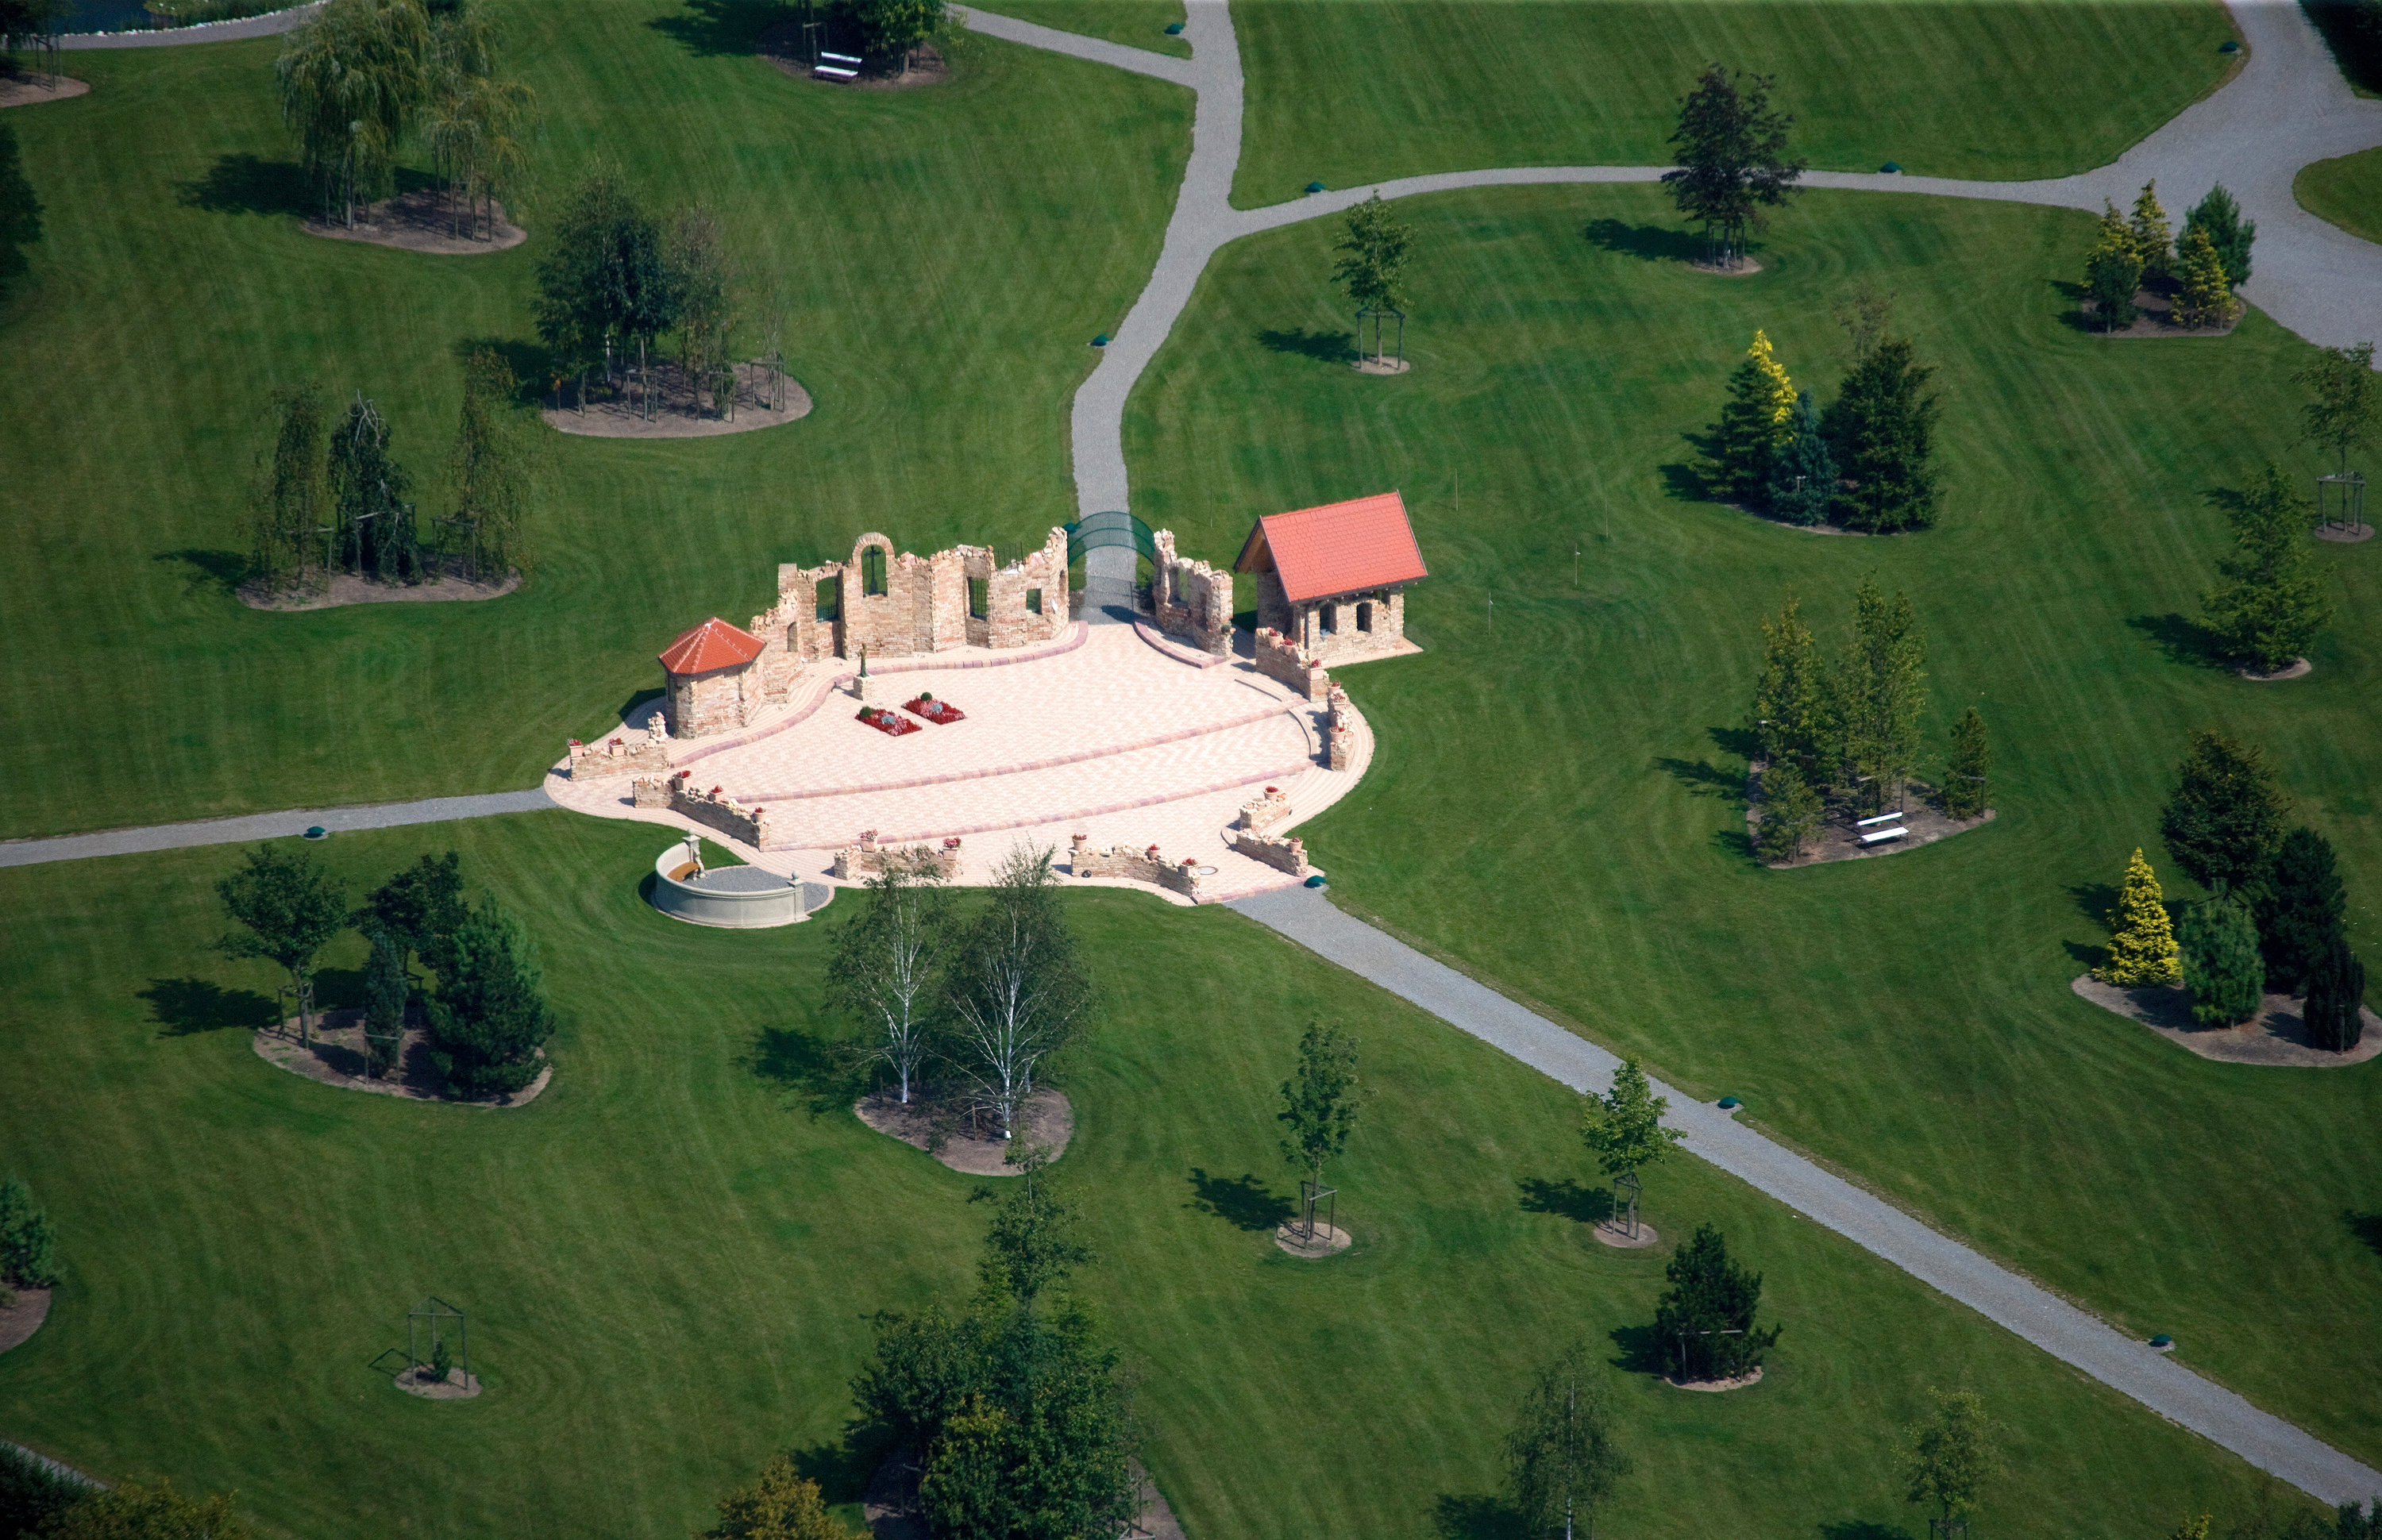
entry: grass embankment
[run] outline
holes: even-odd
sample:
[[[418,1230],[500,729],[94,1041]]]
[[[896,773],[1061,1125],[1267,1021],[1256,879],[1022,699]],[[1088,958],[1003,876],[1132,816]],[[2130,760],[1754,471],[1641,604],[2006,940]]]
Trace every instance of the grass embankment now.
[[[2382,148],[2313,163],[2297,173],[2293,185],[2294,197],[2302,207],[2360,238],[2382,244]]]
[[[595,7],[498,6],[544,116],[534,189],[516,200],[531,241],[506,254],[446,259],[307,237],[298,224],[308,204],[273,102],[274,41],[80,55],[92,95],[13,118],[47,231],[5,323],[11,366],[0,374],[0,470],[20,565],[0,626],[0,651],[42,662],[39,682],[0,703],[0,730],[39,764],[73,767],[0,813],[0,837],[522,786],[655,675],[654,654],[679,629],[715,613],[740,623],[774,600],[774,565],[841,556],[864,528],[924,552],[963,539],[1016,549],[1073,515],[1065,418],[1073,388],[1148,274],[1187,151],[1188,93],[1125,72],[960,35],[954,80],[927,90],[856,92],[789,78],[749,54],[761,12],[626,0]],[[531,309],[546,213],[595,153],[616,155],[653,204],[704,198],[723,215],[756,298],[781,277],[792,300],[785,351],[818,408],[801,423],[731,438],[655,444],[546,435],[553,463],[534,522],[539,567],[521,593],[495,602],[258,614],[232,597],[252,458],[270,440],[269,388],[309,378],[378,399],[427,518],[448,511],[442,466],[460,407],[462,351],[491,339],[539,369]]]
[[[1167,26],[1187,20],[1183,0],[1003,0],[997,6],[976,6],[1032,22],[1178,57],[1189,57],[1194,50],[1185,38],[1166,32]]]
[[[2106,344],[2074,328],[2061,284],[2091,233],[2086,216],[1973,202],[1815,193],[1778,226],[1758,277],[1719,281],[1646,254],[1683,249],[1655,189],[1544,189],[1418,200],[1412,373],[1387,380],[1355,375],[1328,289],[1328,221],[1261,237],[1225,251],[1128,410],[1128,442],[1141,517],[1186,532],[1185,551],[1228,558],[1252,514],[1402,486],[1433,575],[1407,597],[1423,655],[1343,672],[1381,745],[1363,788],[1301,831],[1342,898],[1560,1012],[1702,1095],[1743,1094],[1755,1117],[2138,1333],[2174,1332],[2186,1360],[2368,1461],[2382,1457],[2382,1411],[2340,1387],[2382,1375],[2382,1344],[2359,1324],[2382,1316],[2382,1067],[2289,1071],[2209,1064],[2068,992],[2097,951],[2128,852],[2143,845],[2179,898],[2190,896],[2158,842],[2158,813],[2187,732],[2216,725],[2268,748],[2306,820],[2340,848],[2356,938],[2370,950],[2382,860],[2375,637],[2347,618],[2315,645],[2314,676],[2286,686],[2249,684],[2202,657],[2192,617],[2228,531],[2216,497],[2273,453],[2304,474],[2290,375],[2311,350],[2255,313],[2226,340]],[[1791,588],[1833,652],[1862,575],[1911,594],[1929,643],[1928,772],[1962,707],[1977,704],[1994,737],[1997,823],[1887,860],[1769,874],[1745,853],[1740,788],[1761,617]],[[1942,527],[1910,538],[1814,538],[1696,498],[1684,434],[1713,420],[1752,331],[1764,326],[1797,380],[1829,399],[1847,359],[1828,309],[1862,277],[1892,290],[1945,398]],[[2382,604],[2368,547],[2318,545],[2314,560],[2344,617]]]
[[[1914,173],[2015,179],[2063,175],[2104,164],[2216,85],[2229,67],[2217,45],[2237,33],[2218,5],[1887,5],[1447,4],[1433,0],[1357,6],[1331,0],[1270,0],[1234,8],[1248,84],[1246,137],[1234,197],[1244,207],[1293,198],[1313,177],[1337,188],[1409,175],[1506,165],[1669,164],[1678,101],[1710,62],[1775,76],[1774,105],[1795,115],[1794,149],[1821,169],[1873,170],[1889,159]]]
[[[23,1172],[57,1224],[67,1278],[43,1332],[0,1359],[0,1431],[107,1475],[166,1473],[184,1486],[240,1489],[243,1504],[293,1534],[668,1536],[701,1525],[716,1495],[791,1444],[848,1500],[859,1476],[840,1448],[870,1312],[964,1294],[984,1217],[963,1201],[976,1185],[852,1118],[815,1013],[825,959],[853,895],[798,928],[733,935],[668,922],[635,897],[663,832],[555,813],[335,837],[322,852],[357,893],[423,851],[452,845],[532,927],[568,1029],[551,1045],[557,1078],[534,1105],[509,1112],[401,1102],[319,1085],[259,1061],[243,1027],[270,1012],[268,970],[215,957],[214,880],[239,861],[229,848],[0,873],[0,910],[17,918],[0,969],[10,1073],[0,1077],[0,1169]],[[1065,1162],[1105,1260],[1084,1279],[1144,1372],[1153,1470],[1194,1534],[1499,1535],[1495,1447],[1528,1371],[1574,1335],[1627,1362],[1651,1318],[1664,1259],[1599,1247],[1580,1218],[1600,1186],[1577,1143],[1575,1098],[1550,1082],[1229,913],[1103,891],[1069,904],[1099,968],[1106,1013],[1067,1082],[1080,1121]],[[2265,1478],[1713,1170],[1685,1158],[1649,1178],[1648,1216],[1672,1236],[1711,1218],[1766,1280],[1765,1308],[1787,1326],[1763,1385],[1736,1396],[1686,1396],[1616,1366],[1610,1378],[1638,1471],[1607,1521],[1614,1533],[1662,1536],[1909,1534],[1892,1440],[1935,1385],[1971,1385],[2012,1427],[2013,1473],[1985,1512],[2011,1533],[2138,1538],[2188,1511],[2247,1512]],[[1268,1233],[1293,1193],[1272,1116],[1299,1031],[1317,1017],[1358,1030],[1370,1103],[1335,1179],[1357,1250],[1323,1265],[1283,1257]],[[395,1392],[374,1357],[403,1344],[407,1307],[432,1292],[466,1309],[482,1399],[431,1404]],[[361,966],[352,937],[330,961]]]

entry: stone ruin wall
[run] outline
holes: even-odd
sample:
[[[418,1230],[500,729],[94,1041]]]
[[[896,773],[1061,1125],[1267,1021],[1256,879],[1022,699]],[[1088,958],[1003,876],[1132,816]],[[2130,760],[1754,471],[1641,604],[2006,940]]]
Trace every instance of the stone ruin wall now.
[[[856,661],[864,648],[872,657],[907,657],[955,650],[966,644],[1005,650],[1056,639],[1069,621],[1067,544],[1063,528],[1052,527],[1043,546],[1006,565],[998,564],[992,548],[960,545],[925,556],[895,551],[890,538],[871,531],[857,539],[850,560],[806,568],[786,563],[778,569],[778,604],[751,627],[795,666],[833,657]],[[885,593],[865,593],[864,555],[872,548],[883,553]],[[985,615],[970,614],[971,581],[985,585]],[[1040,593],[1039,614],[1029,606],[1029,594]],[[823,600],[831,614],[819,616]]]
[[[1160,530],[1152,535],[1158,556],[1151,588],[1154,617],[1160,631],[1187,638],[1198,648],[1215,656],[1229,655],[1234,615],[1234,573],[1217,569],[1205,561],[1178,556],[1173,532]]]
[[[681,770],[671,776],[638,778],[633,784],[633,804],[641,808],[668,808],[757,849],[766,848],[768,838],[767,809],[764,804],[747,808],[717,787],[698,791],[693,787],[690,771]]]
[[[1119,877],[1160,886],[1198,900],[1203,890],[1196,862],[1188,858],[1170,862],[1155,845],[1140,848],[1116,846],[1099,850],[1090,846],[1087,835],[1076,834],[1071,840],[1070,870],[1077,877]]]
[[[1230,845],[1235,851],[1302,879],[1313,874],[1299,837],[1276,836],[1264,832],[1288,816],[1291,810],[1288,796],[1278,787],[1267,786],[1263,792],[1242,805],[1236,825],[1230,832]]]
[[[1354,753],[1352,707],[1344,687],[1332,682],[1327,691],[1328,709],[1324,733],[1326,741],[1325,764],[1331,771],[1344,771],[1350,766]]]
[[[1295,690],[1309,700],[1322,699],[1332,684],[1322,664],[1292,641],[1270,628],[1260,627],[1255,634],[1255,665],[1259,672]]]
[[[836,879],[848,881],[882,872],[890,862],[900,862],[914,867],[931,867],[944,881],[957,880],[964,844],[959,837],[945,837],[939,848],[921,843],[905,847],[880,845],[875,830],[864,831],[858,845],[840,848],[835,852],[830,873]]]
[[[669,731],[666,718],[658,710],[648,717],[645,738],[632,745],[624,736],[616,736],[599,744],[586,744],[572,739],[568,747],[569,773],[572,780],[590,780],[627,775],[662,776],[669,772]]]

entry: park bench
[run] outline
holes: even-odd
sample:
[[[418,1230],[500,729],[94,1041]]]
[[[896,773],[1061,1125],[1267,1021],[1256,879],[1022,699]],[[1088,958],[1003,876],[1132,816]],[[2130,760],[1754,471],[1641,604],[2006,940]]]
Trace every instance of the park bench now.
[[[1900,821],[1904,815],[1901,812],[1891,813],[1856,821],[1855,827],[1865,828],[1883,824]]]
[[[1908,831],[1904,827],[1897,826],[1866,833],[1860,836],[1860,842],[1866,846],[1905,837]]]
[[[851,80],[858,78],[862,59],[855,56],[822,51],[813,71],[815,76],[840,80]]]

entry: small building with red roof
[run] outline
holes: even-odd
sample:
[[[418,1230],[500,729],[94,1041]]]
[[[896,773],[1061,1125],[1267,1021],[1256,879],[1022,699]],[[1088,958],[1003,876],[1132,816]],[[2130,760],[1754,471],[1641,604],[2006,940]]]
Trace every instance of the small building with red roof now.
[[[1258,624],[1323,663],[1404,649],[1403,589],[1428,575],[1400,494],[1394,492],[1259,518],[1234,563],[1235,571],[1256,575]]]
[[[715,617],[681,633],[658,655],[666,675],[666,708],[673,738],[694,738],[744,726],[763,704],[762,678],[757,666],[768,645],[762,638]]]

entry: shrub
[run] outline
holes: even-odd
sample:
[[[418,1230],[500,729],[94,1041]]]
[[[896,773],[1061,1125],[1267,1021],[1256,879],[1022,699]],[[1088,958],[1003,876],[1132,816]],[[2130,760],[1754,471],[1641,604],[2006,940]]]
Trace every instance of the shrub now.
[[[57,1282],[54,1230],[44,1213],[35,1205],[28,1183],[13,1174],[0,1181],[0,1283],[27,1288],[49,1288]]]
[[[2203,1027],[2226,1027],[2252,1020],[2258,1014],[2265,987],[2265,967],[2259,956],[2256,932],[2248,906],[2222,888],[2190,913],[2182,946],[2184,982],[2192,991],[2193,1020]]]
[[[7,1443],[0,1441],[0,1538],[43,1535],[68,1510],[89,1495],[91,1487],[60,1473],[43,1461]]]

